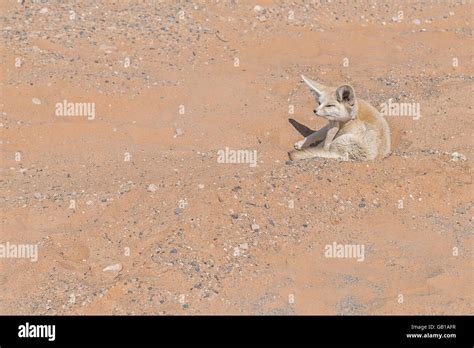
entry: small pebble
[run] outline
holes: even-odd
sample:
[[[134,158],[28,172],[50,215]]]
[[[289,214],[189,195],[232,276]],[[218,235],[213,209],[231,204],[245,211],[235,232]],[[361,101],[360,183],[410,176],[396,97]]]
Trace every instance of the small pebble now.
[[[111,265],[108,266],[103,269],[103,272],[120,272],[122,269],[122,264],[118,263],[117,264]]]
[[[182,136],[184,133],[184,131],[180,128],[179,128],[175,130],[175,133],[174,138],[179,137],[177,136]]]
[[[253,9],[254,12],[258,14],[262,14],[266,12],[265,8],[259,5],[256,5]]]
[[[156,192],[158,188],[157,187],[155,184],[150,184],[147,189],[147,191],[152,192]]]
[[[450,154],[452,162],[453,161],[466,161],[467,159],[467,157],[463,154],[458,152],[454,152]]]

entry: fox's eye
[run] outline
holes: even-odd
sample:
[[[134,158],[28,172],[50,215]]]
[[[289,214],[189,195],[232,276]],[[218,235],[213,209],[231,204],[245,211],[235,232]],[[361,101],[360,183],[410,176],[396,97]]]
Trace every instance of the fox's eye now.
[[[335,107],[335,105],[326,105],[326,107]]]

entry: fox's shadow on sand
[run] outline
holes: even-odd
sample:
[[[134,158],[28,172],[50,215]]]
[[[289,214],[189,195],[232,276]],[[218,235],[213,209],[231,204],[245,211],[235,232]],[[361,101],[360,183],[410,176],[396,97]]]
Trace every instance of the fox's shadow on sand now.
[[[305,137],[315,132],[315,130],[313,130],[295,120],[291,118],[287,120],[289,121],[289,123],[304,137]]]

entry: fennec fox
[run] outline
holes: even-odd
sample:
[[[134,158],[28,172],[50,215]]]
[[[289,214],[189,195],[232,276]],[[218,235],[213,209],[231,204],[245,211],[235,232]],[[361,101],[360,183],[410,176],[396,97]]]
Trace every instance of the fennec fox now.
[[[390,153],[390,129],[385,119],[376,109],[366,102],[356,98],[353,87],[344,84],[339,87],[328,87],[320,84],[302,75],[303,81],[309,86],[311,91],[315,94],[317,107],[313,112],[318,116],[325,118],[330,122],[319,130],[309,135],[294,145],[296,150],[289,153],[290,160],[306,159],[316,157],[346,160],[372,160],[378,157],[384,157]],[[318,142],[317,146],[309,147]]]

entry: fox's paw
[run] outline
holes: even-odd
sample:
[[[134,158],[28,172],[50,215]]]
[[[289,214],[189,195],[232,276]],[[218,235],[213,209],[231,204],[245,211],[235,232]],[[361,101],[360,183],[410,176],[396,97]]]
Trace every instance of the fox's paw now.
[[[305,140],[300,140],[302,141],[299,141],[294,144],[294,148],[297,150],[301,150],[303,147],[305,143]]]

